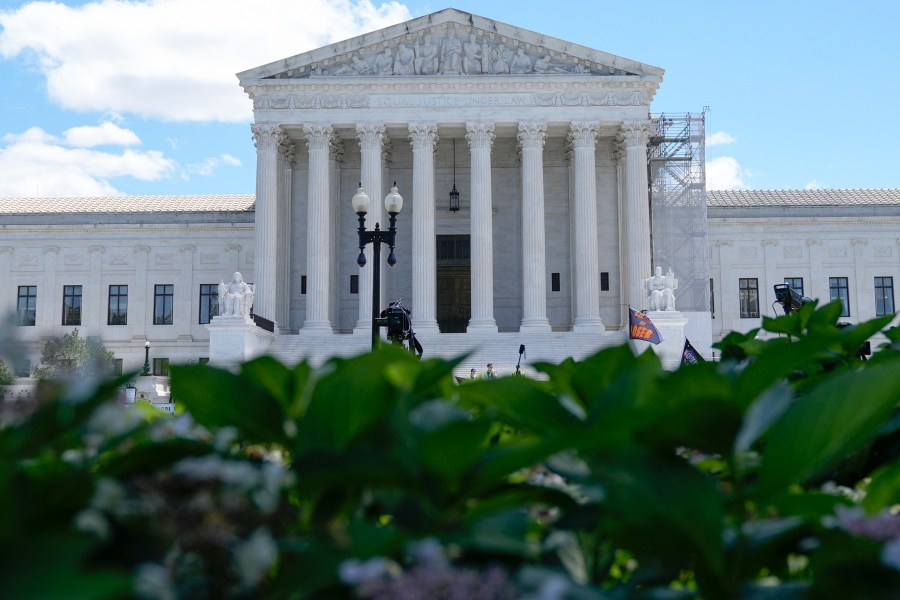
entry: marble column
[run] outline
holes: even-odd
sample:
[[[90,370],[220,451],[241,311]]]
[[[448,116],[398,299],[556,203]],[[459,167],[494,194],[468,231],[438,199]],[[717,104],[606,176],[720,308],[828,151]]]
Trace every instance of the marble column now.
[[[369,230],[374,229],[376,223],[380,224],[382,229],[386,229],[383,205],[383,171],[382,156],[385,140],[385,125],[376,123],[359,123],[357,127],[357,135],[361,154],[360,179],[362,187],[370,198],[369,212],[366,216],[366,226]],[[353,333],[371,335],[372,327],[372,304],[373,274],[372,245],[365,245],[366,266],[359,269],[359,278],[358,295],[359,307],[358,320]],[[385,270],[382,263],[382,275]]]
[[[598,126],[597,122],[575,121],[570,124],[569,141],[573,149],[574,173],[573,213],[574,229],[573,257],[575,286],[575,316],[573,324],[573,332],[603,332],[605,328],[600,315],[597,196],[596,187],[596,142]]]
[[[253,313],[268,319],[274,320],[276,311],[276,272],[278,199],[277,192],[279,176],[277,154],[278,144],[282,131],[280,125],[264,124],[256,124],[251,127],[257,151],[256,201],[255,208],[255,229],[254,282],[255,288]]]
[[[546,137],[546,124],[542,122],[521,122],[518,127],[518,141],[521,147],[522,157],[521,167],[523,200],[522,211],[523,289],[523,318],[520,328],[520,332],[550,332],[551,328],[546,313],[546,253],[545,230],[543,161],[543,149]]]
[[[104,300],[108,301],[108,286],[105,290],[101,287],[102,267],[102,255],[105,251],[105,246],[92,244],[89,248],[90,264],[90,276],[89,285],[83,291],[83,323],[85,336],[99,336],[102,328],[106,321],[104,308],[105,304]]]
[[[14,314],[17,309],[16,303],[18,291],[17,287],[13,286],[0,296],[0,324],[13,322]],[[0,281],[12,282],[12,264],[14,253],[14,247],[10,246],[0,246]]]
[[[491,165],[491,149],[495,136],[493,123],[485,122],[471,122],[466,124],[466,138],[470,146],[471,162],[471,315],[467,330],[470,333],[496,333],[498,329],[493,313],[493,281],[492,220]]]
[[[292,221],[291,217],[292,197],[292,178],[295,155],[295,146],[289,137],[282,133],[278,141],[278,191],[277,214],[276,221],[277,225],[276,254],[276,284],[277,296],[275,302],[275,312],[273,318],[279,325],[279,329],[290,329],[290,302],[291,284],[290,259],[291,255]]]
[[[307,297],[306,316],[303,329],[315,331],[333,331],[329,317],[330,233],[329,217],[330,187],[330,161],[331,145],[334,132],[331,124],[310,124],[304,126],[309,154],[308,201],[307,224]]]
[[[623,303],[635,308],[644,306],[646,302],[642,281],[651,275],[650,219],[649,206],[647,160],[647,144],[649,137],[649,123],[641,121],[624,121],[618,137],[624,149],[624,197],[622,202],[624,231],[621,249],[624,275],[623,280]]]
[[[412,123],[408,126],[413,153],[412,245],[412,295],[411,306],[413,330],[418,333],[440,333],[436,317],[436,262],[434,152],[438,137],[436,123]]]

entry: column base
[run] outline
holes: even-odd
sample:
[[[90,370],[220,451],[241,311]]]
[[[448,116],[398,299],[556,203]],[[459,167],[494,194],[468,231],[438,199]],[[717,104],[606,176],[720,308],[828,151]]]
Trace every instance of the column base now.
[[[552,330],[548,319],[533,317],[523,319],[519,331],[521,333],[548,333]]]
[[[411,323],[412,328],[416,335],[425,334],[423,335],[439,334],[440,330],[436,320],[428,320],[424,319],[422,320],[413,320]]]
[[[606,330],[601,318],[599,317],[577,317],[571,330],[576,333],[604,333]]]
[[[471,319],[467,327],[467,333],[498,333],[498,327],[495,320],[491,318],[484,318],[480,319]]]
[[[327,320],[305,320],[302,328],[304,331],[327,332],[333,332],[333,328],[331,322]]]
[[[372,327],[372,323],[370,319],[368,320],[359,320],[353,330],[353,335],[367,335],[371,336]]]

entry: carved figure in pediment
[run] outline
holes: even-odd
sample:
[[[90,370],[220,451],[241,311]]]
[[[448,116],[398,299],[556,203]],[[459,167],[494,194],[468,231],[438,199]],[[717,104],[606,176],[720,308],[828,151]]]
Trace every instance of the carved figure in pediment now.
[[[394,61],[391,48],[385,48],[384,53],[376,55],[372,67],[372,69],[376,75],[388,75],[392,74]]]
[[[491,68],[491,72],[495,74],[510,74],[509,57],[509,53],[504,44],[500,43],[499,45],[491,47],[490,52]]]
[[[482,46],[477,41],[476,34],[472,33],[469,36],[469,41],[463,45],[463,60],[462,65],[464,73],[468,75],[478,74],[482,74],[482,63],[483,57]]]
[[[462,51],[462,43],[455,35],[455,30],[451,28],[448,32],[448,37],[443,41],[441,49],[440,68],[442,74],[460,74],[462,67],[461,59]]]
[[[438,62],[438,49],[437,45],[433,43],[431,34],[426,33],[423,37],[423,42],[420,46],[418,38],[416,41],[415,48],[416,59],[414,63],[415,73],[422,75],[432,75],[437,73],[439,65]]]
[[[393,71],[395,75],[414,75],[414,68],[415,54],[412,49],[403,44],[399,44],[394,62]]]
[[[367,62],[359,57],[357,54],[352,57],[352,68],[355,73],[359,75],[366,75],[370,73],[370,68]]]
[[[569,70],[564,66],[552,63],[550,55],[545,55],[535,61],[533,68],[534,72],[544,74],[565,73]]]
[[[520,48],[516,52],[515,56],[510,60],[510,73],[515,74],[524,74],[532,71],[532,63],[530,58],[525,53],[524,49]]]

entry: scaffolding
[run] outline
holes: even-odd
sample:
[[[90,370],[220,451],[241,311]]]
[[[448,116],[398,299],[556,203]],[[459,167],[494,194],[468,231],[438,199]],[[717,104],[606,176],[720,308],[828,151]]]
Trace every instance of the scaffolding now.
[[[651,131],[648,156],[652,259],[654,267],[662,267],[664,273],[671,267],[679,283],[676,293],[677,310],[709,312],[710,308],[709,289],[709,260],[707,210],[705,175],[705,112],[651,115]]]

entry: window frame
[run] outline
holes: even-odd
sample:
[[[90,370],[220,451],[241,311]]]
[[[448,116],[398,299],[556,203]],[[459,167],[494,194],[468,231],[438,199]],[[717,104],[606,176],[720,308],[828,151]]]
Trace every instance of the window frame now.
[[[63,285],[63,295],[61,321],[61,326],[70,326],[77,327],[81,326],[82,322],[83,290],[81,285],[71,284],[73,285]]]
[[[893,276],[874,276],[875,303],[875,316],[883,316],[895,313],[894,295]],[[886,304],[889,299],[889,308]],[[881,292],[879,296],[879,289]]]
[[[16,322],[17,326],[36,326],[37,306],[37,285],[25,285],[23,286],[18,286],[17,293],[17,301]],[[30,323],[26,322],[25,316],[30,312]],[[26,303],[23,309],[23,299]]]
[[[127,325],[128,315],[128,284],[111,284],[108,288],[108,303],[107,326],[122,326]],[[113,307],[114,301],[115,297],[115,313]],[[124,287],[124,294],[121,292]],[[116,288],[116,293],[112,292]]]
[[[788,286],[798,292],[801,297],[805,296],[804,286],[804,282],[802,277],[784,277],[784,283]],[[794,286],[794,282],[799,281],[799,289]]]
[[[153,376],[169,376],[170,361],[168,357],[153,357],[151,363],[151,372]]]
[[[218,284],[200,284],[198,322],[202,325],[210,323],[215,316],[218,316],[219,305],[218,298]],[[204,320],[204,307],[206,310],[206,320]],[[203,302],[206,298],[206,303]]]
[[[741,277],[739,283],[740,318],[760,318],[759,303],[759,278]]]
[[[174,284],[154,284],[153,325],[174,325]],[[168,312],[165,311],[168,306]]]
[[[830,302],[840,298],[842,305],[841,317],[850,317],[849,296],[849,277],[829,277],[829,290]],[[843,291],[843,297],[841,294]]]

